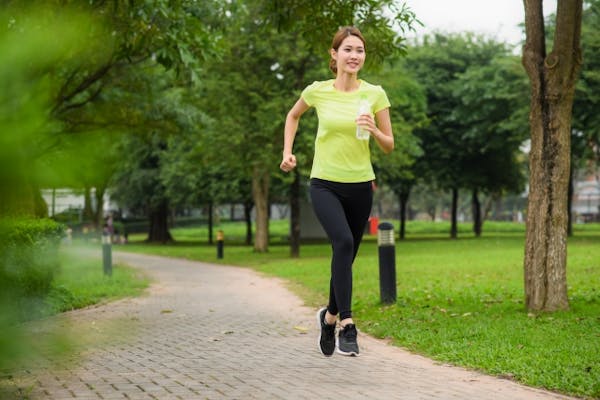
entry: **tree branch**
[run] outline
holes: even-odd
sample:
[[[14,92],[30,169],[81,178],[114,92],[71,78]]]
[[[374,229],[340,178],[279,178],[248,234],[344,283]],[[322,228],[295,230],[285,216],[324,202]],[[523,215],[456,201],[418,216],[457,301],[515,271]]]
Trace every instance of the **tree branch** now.
[[[85,99],[79,102],[74,103],[70,103],[61,108],[57,110],[56,109],[56,114],[61,114],[69,110],[84,106],[85,105],[90,102],[91,102],[98,97],[104,86],[99,84],[98,88]]]
[[[561,71],[557,72],[564,77],[571,77],[574,68],[578,70],[577,64],[580,63],[581,53],[580,44],[582,0],[562,0],[557,2],[556,23],[556,29],[554,35],[554,43],[552,53],[567,56],[564,60],[561,59],[556,67]]]
[[[523,50],[523,64],[531,79],[540,82],[540,74],[546,54],[545,39],[545,29],[543,11],[542,0],[524,0],[526,40]]]
[[[93,74],[87,76],[80,84],[69,93],[60,95],[56,102],[56,104],[52,111],[52,114],[58,114],[59,110],[63,109],[64,111],[63,105],[73,99],[75,96],[89,88],[90,86],[99,80],[106,75],[113,65],[112,61],[97,69]],[[62,90],[61,90],[62,93],[67,92]]]

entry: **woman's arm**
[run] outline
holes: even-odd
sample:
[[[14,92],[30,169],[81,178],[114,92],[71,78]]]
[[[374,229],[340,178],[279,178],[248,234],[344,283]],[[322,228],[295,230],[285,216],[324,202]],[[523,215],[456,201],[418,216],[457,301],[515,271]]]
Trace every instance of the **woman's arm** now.
[[[394,148],[394,140],[389,112],[389,108],[386,108],[376,113],[375,117],[377,122],[377,129],[374,131],[372,131],[372,136],[376,139],[377,143],[382,150],[385,154],[389,154]]]
[[[301,97],[294,105],[287,115],[285,123],[284,134],[283,159],[280,165],[280,168],[287,173],[296,167],[296,158],[292,151],[293,151],[293,145],[299,123],[299,120],[302,115],[309,107]]]

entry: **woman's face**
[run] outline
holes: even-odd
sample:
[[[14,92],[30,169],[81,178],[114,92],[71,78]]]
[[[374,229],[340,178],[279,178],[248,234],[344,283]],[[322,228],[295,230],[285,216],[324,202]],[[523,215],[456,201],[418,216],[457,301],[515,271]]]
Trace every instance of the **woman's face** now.
[[[335,49],[331,49],[331,55],[337,64],[338,74],[343,73],[347,73],[356,74],[362,67],[364,63],[366,55],[364,45],[360,38],[352,35],[345,38],[340,45],[337,51]]]

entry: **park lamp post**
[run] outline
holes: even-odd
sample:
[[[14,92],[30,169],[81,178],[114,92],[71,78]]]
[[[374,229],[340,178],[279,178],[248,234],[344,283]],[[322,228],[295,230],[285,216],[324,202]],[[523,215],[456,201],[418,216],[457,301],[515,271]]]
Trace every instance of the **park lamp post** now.
[[[397,298],[396,287],[395,245],[394,242],[394,234],[393,225],[387,222],[383,222],[378,225],[378,244],[379,266],[380,292],[381,302],[384,304],[391,304],[395,303]]]
[[[220,229],[217,233],[216,242],[217,240],[217,259],[221,259],[223,258],[224,250],[224,232]]]
[[[102,241],[103,263],[103,267],[104,275],[108,276],[112,276],[112,248],[111,237],[110,232],[104,231],[102,237]]]

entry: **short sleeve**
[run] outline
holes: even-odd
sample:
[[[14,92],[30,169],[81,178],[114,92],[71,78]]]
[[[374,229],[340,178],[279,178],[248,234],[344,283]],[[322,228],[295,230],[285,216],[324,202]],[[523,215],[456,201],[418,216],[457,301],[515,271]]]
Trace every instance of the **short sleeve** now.
[[[310,107],[314,105],[314,98],[315,90],[320,82],[315,81],[304,89],[301,94],[301,97],[308,106]]]
[[[377,86],[377,91],[378,93],[377,98],[373,105],[373,112],[376,113],[386,108],[389,108],[391,105],[388,98],[386,93],[384,90],[381,86]]]

